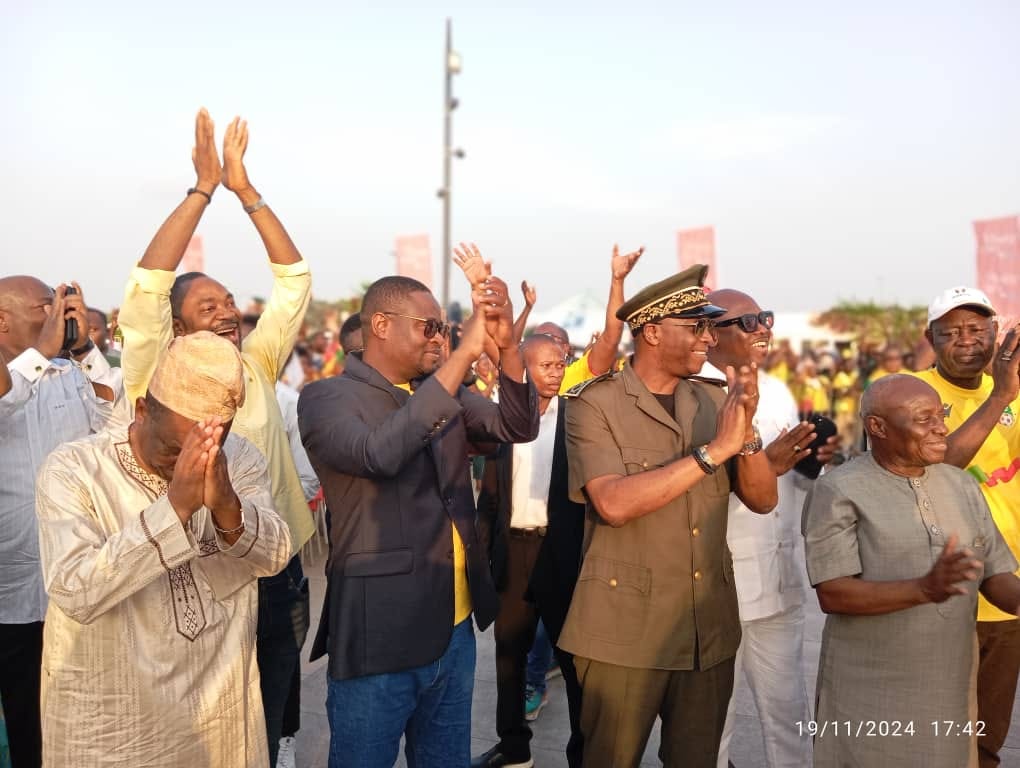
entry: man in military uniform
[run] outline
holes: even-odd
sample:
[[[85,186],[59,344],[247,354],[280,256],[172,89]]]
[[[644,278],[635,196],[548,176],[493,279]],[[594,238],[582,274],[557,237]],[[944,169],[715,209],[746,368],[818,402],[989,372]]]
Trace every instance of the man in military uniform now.
[[[732,489],[753,512],[766,513],[777,503],[777,482],[752,422],[758,400],[755,367],[727,368],[728,394],[719,386],[690,379],[699,372],[716,337],[712,320],[726,311],[709,303],[702,287],[708,267],[698,265],[644,289],[621,307],[618,316],[630,325],[636,351],[622,371],[574,388],[575,398],[566,413],[571,498],[587,504],[584,560],[559,646],[573,654],[584,697],[581,718],[585,768],[638,766],[657,715],[663,719],[660,756],[666,766],[714,767],[733,682],[733,662],[741,635],[732,563],[726,544],[727,501]]]

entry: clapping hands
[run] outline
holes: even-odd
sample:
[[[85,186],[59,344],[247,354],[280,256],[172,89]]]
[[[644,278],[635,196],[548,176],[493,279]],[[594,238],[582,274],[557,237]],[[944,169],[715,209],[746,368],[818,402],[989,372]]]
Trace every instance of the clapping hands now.
[[[222,164],[216,146],[213,120],[204,106],[196,115],[195,132],[195,144],[192,151],[192,159],[197,177],[195,188],[210,195],[221,182],[228,189],[236,193],[248,190],[251,186],[243,160],[248,144],[248,123],[237,116],[228,125],[224,135]]]
[[[228,126],[224,135],[223,146],[223,159],[222,182],[225,187],[233,192],[238,193],[251,188],[243,160],[248,144],[248,129],[247,122],[236,116]]]
[[[187,523],[198,509],[204,506],[215,514],[219,510],[238,510],[240,503],[232,487],[221,445],[224,433],[224,426],[218,417],[198,421],[188,432],[176,461],[174,474],[169,484],[168,497],[182,523]]]

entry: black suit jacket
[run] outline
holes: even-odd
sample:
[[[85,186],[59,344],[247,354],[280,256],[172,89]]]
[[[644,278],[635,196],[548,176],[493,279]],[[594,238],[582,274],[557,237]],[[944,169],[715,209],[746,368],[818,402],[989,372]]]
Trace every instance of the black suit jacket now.
[[[571,501],[568,495],[568,471],[565,435],[565,415],[569,400],[559,398],[547,511],[548,516],[547,533],[543,540],[530,580],[528,598],[534,601],[552,642],[556,643],[566,617],[579,571],[584,530],[585,506]],[[481,491],[478,501],[479,523],[489,555],[493,578],[497,591],[502,592],[506,584],[507,539],[512,506],[512,487],[513,445],[501,445],[493,457],[487,458]]]
[[[538,427],[537,398],[533,387],[501,376],[499,405],[462,389],[452,398],[434,377],[423,380],[413,395],[391,384],[357,355],[351,355],[341,376],[308,384],[302,392],[297,406],[302,440],[322,484],[331,517],[330,531],[331,549],[326,568],[327,590],[322,617],[312,651],[312,659],[329,652],[329,673],[335,680],[398,671],[431,663],[445,652],[453,628],[454,598],[452,528],[455,524],[464,544],[474,617],[482,630],[494,620],[497,604],[485,551],[479,542],[468,455],[468,441],[510,442],[534,440]]]

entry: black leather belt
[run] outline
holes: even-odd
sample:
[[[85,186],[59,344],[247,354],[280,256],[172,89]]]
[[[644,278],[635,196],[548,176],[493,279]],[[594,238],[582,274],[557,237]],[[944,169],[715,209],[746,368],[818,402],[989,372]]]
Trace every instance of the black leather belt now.
[[[511,537],[520,538],[543,537],[547,534],[547,526],[540,526],[540,527],[522,528],[510,528],[509,533]]]

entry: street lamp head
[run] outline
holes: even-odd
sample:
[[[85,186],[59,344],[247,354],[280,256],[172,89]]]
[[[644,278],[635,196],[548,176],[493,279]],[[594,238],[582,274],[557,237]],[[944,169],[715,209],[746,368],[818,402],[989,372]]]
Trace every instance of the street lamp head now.
[[[447,70],[449,74],[460,74],[462,67],[461,56],[455,51],[448,51],[447,66]]]

